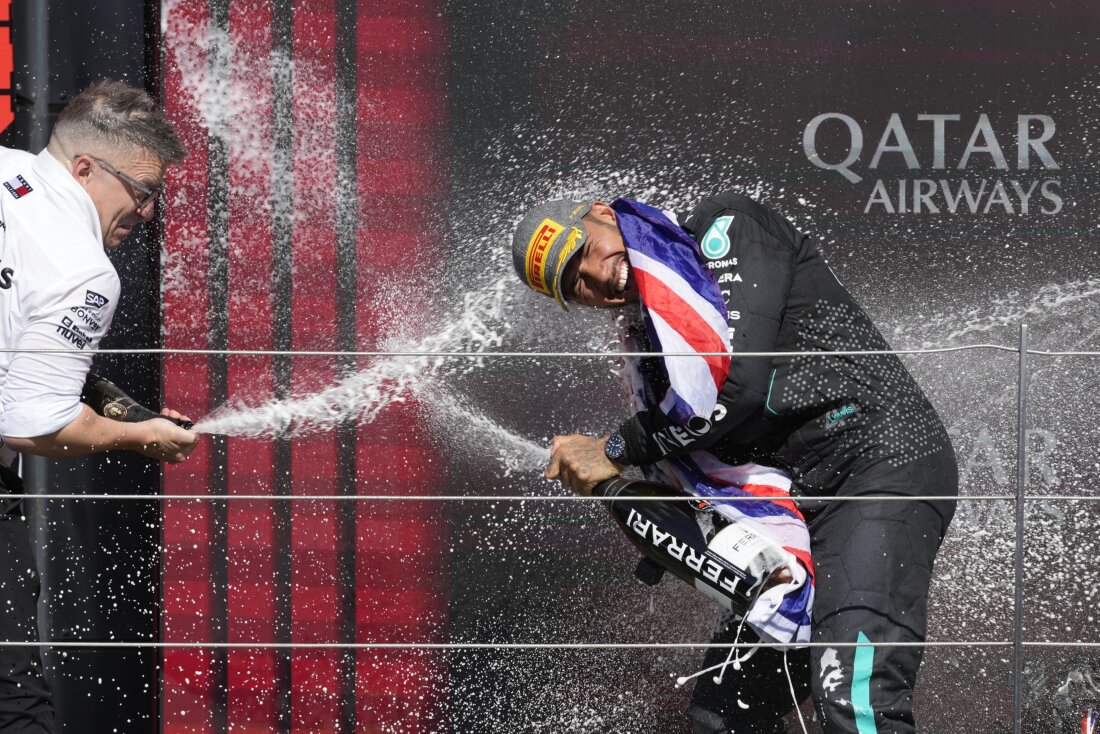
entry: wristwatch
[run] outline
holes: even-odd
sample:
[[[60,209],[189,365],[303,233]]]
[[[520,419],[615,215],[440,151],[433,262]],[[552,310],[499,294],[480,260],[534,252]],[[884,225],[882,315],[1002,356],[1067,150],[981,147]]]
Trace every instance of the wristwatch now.
[[[604,448],[605,457],[611,462],[619,466],[623,466],[627,465],[626,456],[627,445],[625,439],[618,430],[609,436]]]

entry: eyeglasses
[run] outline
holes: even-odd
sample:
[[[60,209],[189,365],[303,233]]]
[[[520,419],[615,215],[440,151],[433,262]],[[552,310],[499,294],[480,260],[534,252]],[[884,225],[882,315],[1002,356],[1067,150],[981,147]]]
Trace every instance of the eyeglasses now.
[[[156,200],[162,192],[160,188],[152,189],[119,170],[106,161],[90,154],[74,154],[74,158],[84,155],[90,158],[101,167],[114,175],[132,187],[143,195],[137,205],[137,210],[140,211],[146,208]]]

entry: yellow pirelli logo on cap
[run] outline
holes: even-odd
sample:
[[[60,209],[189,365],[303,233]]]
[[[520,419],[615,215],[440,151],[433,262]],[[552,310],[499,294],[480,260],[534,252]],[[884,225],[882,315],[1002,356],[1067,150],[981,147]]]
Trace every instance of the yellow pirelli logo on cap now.
[[[526,259],[526,274],[528,285],[533,289],[550,296],[550,290],[546,282],[548,253],[555,239],[563,231],[563,226],[553,220],[546,218],[540,223],[528,245]]]
[[[558,268],[560,269],[562,263],[577,246],[579,240],[584,234],[580,228],[572,227],[570,232],[567,237],[566,244],[559,256],[558,261]]]
[[[576,248],[579,242],[583,237],[584,233],[580,228],[572,227],[567,237],[565,245],[559,254],[556,265],[556,271],[560,273],[564,263]],[[554,296],[564,308],[565,306],[556,292]]]

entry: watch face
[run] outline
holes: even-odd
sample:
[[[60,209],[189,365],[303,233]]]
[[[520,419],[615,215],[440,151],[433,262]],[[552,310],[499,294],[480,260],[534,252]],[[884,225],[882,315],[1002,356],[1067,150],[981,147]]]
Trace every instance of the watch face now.
[[[626,442],[622,435],[616,432],[610,436],[605,446],[605,454],[611,461],[619,461],[624,457],[626,450]]]

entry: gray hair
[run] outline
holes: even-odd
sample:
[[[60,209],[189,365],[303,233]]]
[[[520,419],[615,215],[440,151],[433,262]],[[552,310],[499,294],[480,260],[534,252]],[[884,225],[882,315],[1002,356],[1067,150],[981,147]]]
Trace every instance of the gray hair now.
[[[103,80],[93,84],[74,97],[59,115],[54,128],[54,134],[66,139],[101,142],[113,147],[133,147],[142,149],[157,157],[165,164],[178,164],[186,155],[186,150],[181,143],[172,124],[150,95],[143,90],[117,80]]]

